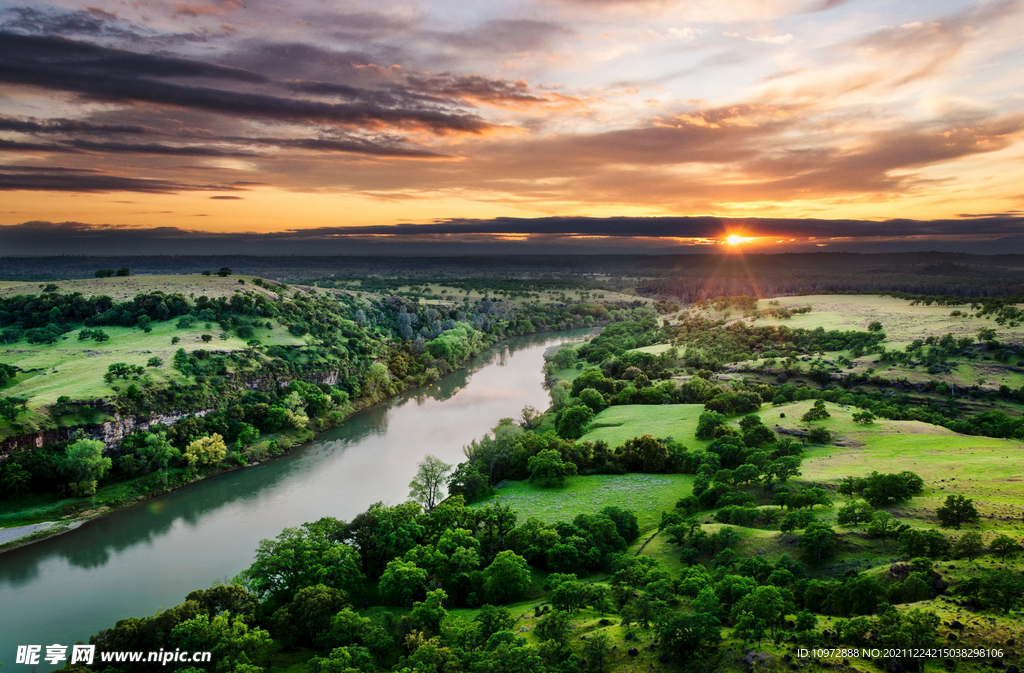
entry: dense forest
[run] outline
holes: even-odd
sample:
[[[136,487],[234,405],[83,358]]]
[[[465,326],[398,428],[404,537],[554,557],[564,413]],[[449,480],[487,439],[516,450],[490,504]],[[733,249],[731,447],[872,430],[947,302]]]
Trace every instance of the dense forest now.
[[[226,266],[243,273],[292,282],[346,279],[401,279],[435,281],[486,279],[499,282],[556,279],[612,289],[634,288],[645,294],[659,294],[690,302],[723,295],[770,296],[842,292],[905,292],[936,295],[993,296],[1024,292],[1024,257],[1017,255],[976,255],[934,252],[869,254],[823,252],[768,255],[590,255],[547,257],[540,255],[511,255],[447,257],[259,257],[255,256],[167,257],[148,256],[107,258],[69,256],[0,258],[0,279],[37,280],[92,277],[97,269],[131,268],[134,273],[157,274],[198,273]]]

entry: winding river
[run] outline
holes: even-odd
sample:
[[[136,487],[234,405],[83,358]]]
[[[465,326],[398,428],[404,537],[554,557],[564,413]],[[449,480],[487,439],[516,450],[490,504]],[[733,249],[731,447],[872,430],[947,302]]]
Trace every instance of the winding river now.
[[[276,536],[282,529],[326,516],[349,519],[377,501],[393,504],[407,500],[408,486],[422,457],[431,453],[452,464],[463,460],[462,447],[486,432],[502,417],[516,417],[525,405],[546,409],[549,397],[543,386],[543,353],[548,346],[587,334],[587,329],[570,332],[514,338],[483,353],[464,370],[447,376],[429,387],[411,391],[358,414],[282,458],[254,467],[220,475],[86,523],[79,529],[0,556],[0,662],[14,671],[16,645],[72,644],[125,617],[149,615],[180,603],[188,592],[231,577],[249,565],[260,540]]]

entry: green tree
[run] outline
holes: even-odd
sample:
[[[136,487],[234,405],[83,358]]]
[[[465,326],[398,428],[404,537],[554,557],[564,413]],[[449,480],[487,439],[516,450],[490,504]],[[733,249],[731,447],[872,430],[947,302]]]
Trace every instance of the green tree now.
[[[409,496],[424,505],[427,511],[432,510],[443,494],[443,487],[447,476],[452,469],[452,465],[446,463],[434,455],[428,455],[419,464],[417,472],[410,484]]]
[[[857,525],[869,523],[874,519],[875,514],[875,510],[866,503],[861,501],[849,502],[837,512],[837,523],[840,525]]]
[[[984,604],[1002,609],[1008,613],[1024,601],[1024,578],[1017,572],[1006,569],[1001,569],[987,572],[981,579],[979,595]]]
[[[670,654],[685,662],[696,658],[707,657],[717,649],[722,639],[719,620],[711,613],[671,613],[670,617],[658,624],[658,639],[664,649]]]
[[[733,614],[738,616],[745,612],[770,627],[773,636],[777,627],[781,625],[788,607],[782,593],[776,586],[759,586],[738,601],[734,605]]]
[[[875,512],[867,531],[870,536],[884,539],[890,537],[894,537],[897,533],[901,524],[893,515],[884,510]]]
[[[186,448],[183,454],[190,467],[214,465],[220,462],[226,456],[227,448],[223,438],[220,434],[214,433],[209,436],[203,437],[193,441]]]
[[[954,553],[959,558],[966,558],[972,560],[984,552],[984,544],[982,536],[979,532],[973,531],[964,534],[959,538],[954,547]]]
[[[979,518],[979,513],[973,504],[973,500],[966,498],[962,495],[950,495],[945,499],[945,503],[936,510],[936,515],[942,527],[959,529],[963,523],[976,523]]]
[[[989,547],[991,551],[999,556],[1001,560],[1005,560],[1006,556],[1011,556],[1019,550],[1019,546],[1013,539],[1006,535],[1002,534],[993,540]]]
[[[255,561],[239,577],[271,610],[288,602],[302,588],[320,584],[338,589],[351,595],[361,591],[364,579],[361,569],[362,563],[359,552],[341,541],[344,531],[344,524],[336,519],[326,517],[298,528],[286,528],[273,540],[262,540],[257,548]]]
[[[871,411],[863,410],[865,411],[855,412],[852,416],[852,420],[856,423],[867,425],[873,424],[876,419],[875,415]]]
[[[170,651],[176,648],[193,652],[210,651],[212,661],[216,663],[216,671],[236,671],[240,673],[256,673],[261,670],[272,643],[269,633],[262,629],[249,627],[241,617],[232,617],[229,612],[213,616],[202,614],[182,622],[175,626],[165,647]]]
[[[806,412],[801,418],[803,422],[808,423],[829,418],[830,414],[826,408],[824,400],[817,399],[811,409]]]
[[[484,588],[488,599],[496,603],[503,603],[523,594],[529,589],[531,582],[531,575],[529,566],[525,559],[511,551],[503,551],[498,553],[493,562],[484,570]]]
[[[382,598],[390,604],[400,606],[410,604],[415,596],[422,595],[427,578],[427,572],[413,563],[398,559],[394,559],[387,564],[379,583],[379,592]]]
[[[578,439],[586,433],[587,427],[594,418],[594,411],[586,405],[580,404],[563,410],[556,425],[556,429],[559,436],[569,439]]]
[[[216,272],[218,276],[222,277],[226,277],[232,275],[232,268],[226,267],[222,267]]]
[[[531,483],[535,483],[543,487],[560,486],[564,485],[566,478],[577,474],[577,468],[575,464],[563,461],[559,452],[554,449],[546,449],[529,458],[527,465]]]
[[[721,426],[726,426],[727,419],[723,414],[713,411],[704,411],[699,415],[695,436],[699,439],[714,439],[717,428]]]
[[[442,624],[448,614],[443,605],[448,598],[447,594],[441,588],[427,593],[425,601],[415,603],[411,615],[412,619],[420,625],[428,634],[440,634]]]
[[[65,448],[64,465],[66,474],[73,494],[80,496],[92,495],[96,492],[97,484],[106,474],[112,466],[112,460],[108,457],[102,456],[105,446],[102,441],[85,439],[80,439]]]
[[[823,522],[813,522],[808,524],[798,541],[799,546],[803,548],[808,560],[815,565],[819,565],[834,554],[838,543],[835,533],[831,526]]]
[[[319,642],[322,636],[329,630],[332,617],[345,607],[345,595],[336,588],[318,584],[300,589],[286,609],[282,608],[287,616],[288,624],[294,631],[294,640],[309,645]]]
[[[583,655],[586,666],[589,671],[595,671],[599,673],[604,670],[608,662],[611,651],[611,645],[610,640],[605,632],[601,631],[591,635],[584,643],[582,650]]]
[[[599,413],[608,406],[603,395],[595,389],[588,388],[581,391],[578,397],[580,402],[591,409],[595,414]]]

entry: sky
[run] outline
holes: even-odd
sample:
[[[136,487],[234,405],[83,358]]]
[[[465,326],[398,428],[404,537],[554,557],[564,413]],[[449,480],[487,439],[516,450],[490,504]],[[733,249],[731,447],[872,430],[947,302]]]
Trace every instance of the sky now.
[[[0,254],[41,254],[117,246],[157,253],[171,241],[260,243],[269,255],[282,241],[303,252],[379,249],[393,243],[412,249],[558,249],[586,251],[855,250],[926,249],[1024,253],[1024,22],[1024,0],[442,0],[91,0],[44,3],[0,1]]]

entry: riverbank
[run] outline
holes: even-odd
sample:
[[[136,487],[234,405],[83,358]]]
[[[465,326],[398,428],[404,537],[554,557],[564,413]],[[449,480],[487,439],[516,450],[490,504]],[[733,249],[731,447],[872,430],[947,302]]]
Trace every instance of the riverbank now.
[[[17,503],[0,502],[0,553],[6,553],[59,535],[79,527],[85,523],[219,475],[264,465],[289,455],[293,450],[310,442],[323,433],[338,427],[354,415],[383,405],[406,393],[430,388],[433,383],[414,385],[388,397],[366,405],[364,397],[347,406],[342,410],[311,419],[311,425],[317,425],[316,431],[309,429],[263,436],[253,444],[275,444],[278,452],[261,460],[242,466],[225,467],[200,474],[177,468],[101,487],[94,496],[83,498],[60,498],[52,496],[35,496]],[[518,337],[512,337],[494,343],[469,358],[449,374],[465,372],[479,356]],[[559,334],[557,332],[534,332],[526,337],[540,337]],[[43,524],[53,524],[46,528],[37,528]],[[19,534],[12,532],[18,529],[25,531]]]

